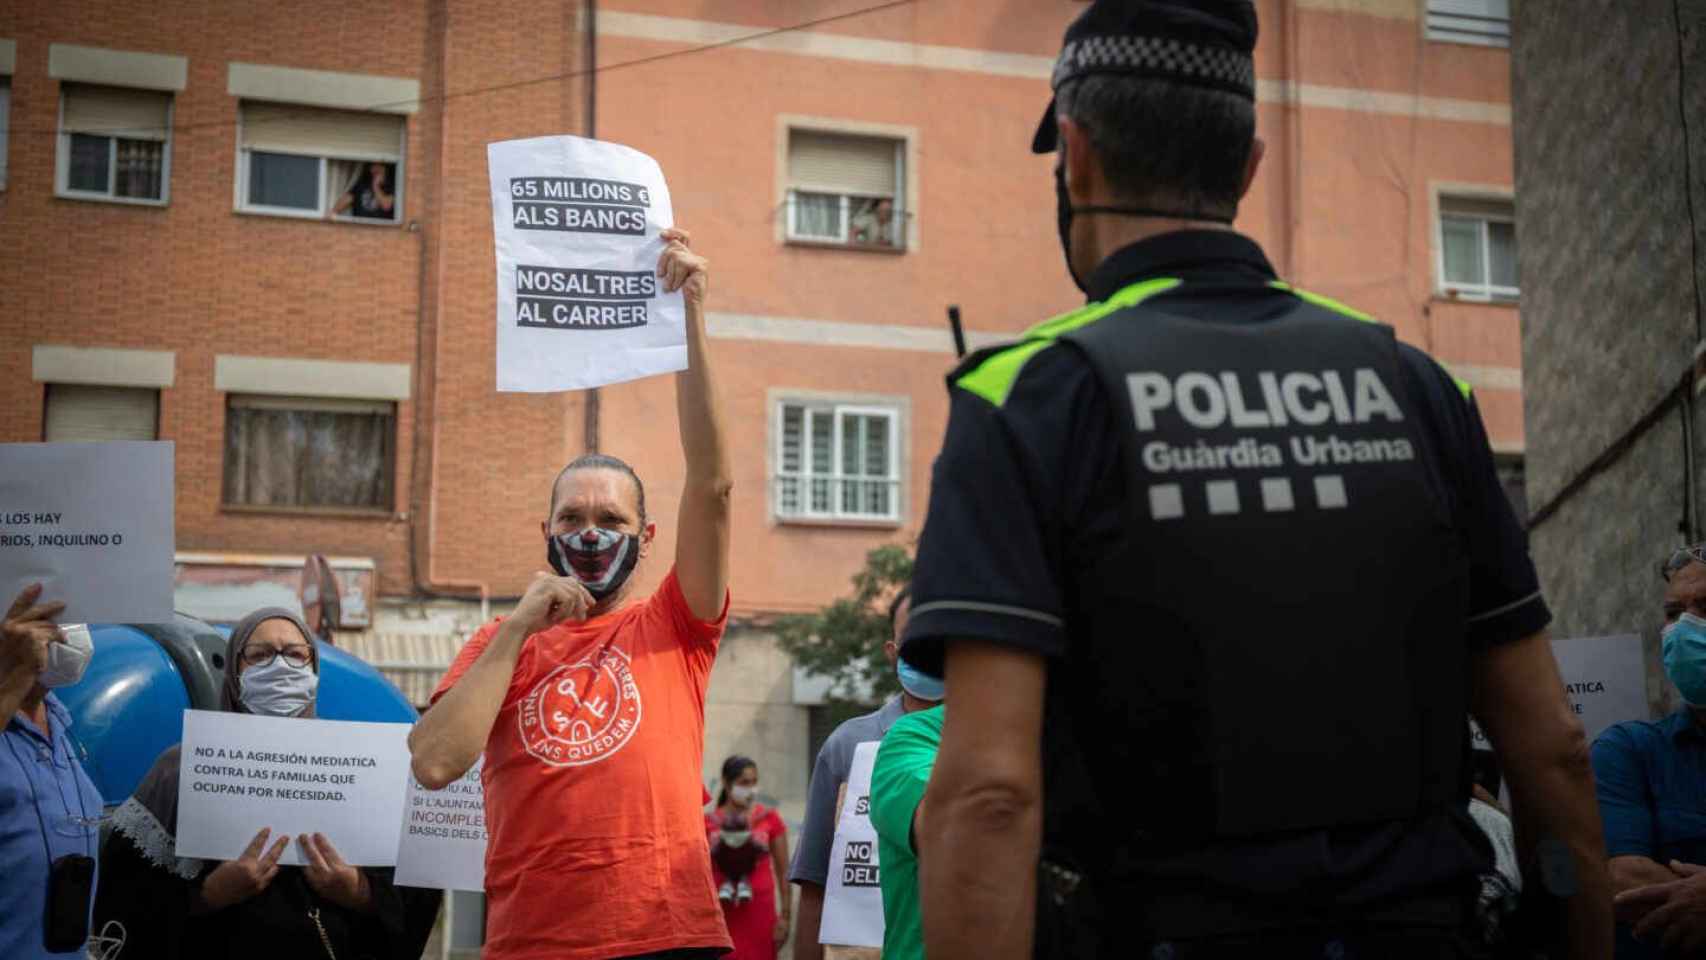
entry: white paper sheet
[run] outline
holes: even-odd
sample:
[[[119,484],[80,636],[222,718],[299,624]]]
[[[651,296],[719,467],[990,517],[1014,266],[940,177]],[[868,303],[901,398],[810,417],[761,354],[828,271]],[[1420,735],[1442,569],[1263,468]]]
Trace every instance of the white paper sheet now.
[[[158,623],[172,620],[174,563],[174,448],[171,442],[127,442],[13,443],[0,445],[0,592],[6,605],[30,582],[44,583],[43,599],[68,603],[60,622],[121,623]]]
[[[398,885],[479,892],[484,890],[484,863],[488,838],[486,830],[482,780],[483,756],[462,778],[435,792],[426,789],[410,776],[394,880]]]
[[[869,801],[874,764],[880,741],[870,741],[856,745],[844,799],[835,830],[827,887],[825,892],[819,940],[822,944],[881,948],[885,929],[879,878],[878,837],[869,817]]]
[[[664,247],[658,231],[674,224],[670,196],[660,168],[651,157],[625,146],[566,135],[490,143],[488,149],[497,269],[497,390],[542,392],[584,389],[687,368],[684,304],[680,293],[664,293],[655,268]]]
[[[1623,721],[1649,718],[1650,712],[1646,692],[1646,675],[1643,646],[1639,634],[1607,637],[1556,638],[1553,645],[1567,696],[1590,742],[1608,727]]]
[[[346,863],[362,866],[394,866],[398,851],[396,824],[402,819],[405,789],[409,778],[408,724],[266,717],[216,711],[185,711],[180,773],[177,856],[231,861],[239,857],[261,828],[270,828],[269,845],[285,834],[293,838],[280,862],[298,866],[305,862],[297,837],[305,833],[324,833]]]

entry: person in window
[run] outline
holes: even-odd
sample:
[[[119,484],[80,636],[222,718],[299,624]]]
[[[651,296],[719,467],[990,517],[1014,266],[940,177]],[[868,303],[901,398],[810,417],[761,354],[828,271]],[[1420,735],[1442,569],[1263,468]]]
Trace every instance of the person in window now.
[[[61,631],[54,622],[66,604],[40,602],[42,587],[36,583],[19,592],[0,627],[0,802],[0,956],[13,960],[82,956],[87,936],[88,899],[98,847],[96,823],[103,810],[102,797],[79,763],[69,731],[71,715],[52,690],[78,682],[94,653],[87,630]],[[83,885],[53,882],[75,858],[83,858],[89,880]],[[64,917],[72,922],[48,928],[48,916]]]
[[[891,247],[895,245],[894,212],[893,201],[887,197],[866,202],[851,223],[853,239],[855,244]]]
[[[223,862],[176,856],[180,746],[165,750],[135,791],[113,814],[113,829],[103,849],[104,870],[94,910],[98,928],[117,920],[125,929],[124,957],[171,957],[186,960],[225,960],[229,958],[375,958],[417,960],[428,930],[410,921],[404,892],[393,885],[391,869],[348,866],[324,834],[273,837],[270,828],[261,828],[239,859]],[[227,647],[221,705],[224,711],[277,717],[314,718],[320,659],[307,627],[293,612],[267,607],[249,615],[234,628]],[[299,844],[307,866],[280,866],[279,859],[289,844]]]
[[[395,193],[392,173],[394,165],[378,162],[368,163],[355,182],[343,195],[334,207],[334,215],[386,220],[393,220],[395,216]]]

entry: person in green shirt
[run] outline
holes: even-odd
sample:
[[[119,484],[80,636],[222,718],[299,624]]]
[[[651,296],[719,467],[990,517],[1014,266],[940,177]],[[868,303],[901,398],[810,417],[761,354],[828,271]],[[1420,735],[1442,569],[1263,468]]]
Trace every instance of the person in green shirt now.
[[[922,960],[925,956],[914,832],[923,815],[923,799],[941,741],[944,708],[940,706],[908,714],[892,725],[879,748],[872,775],[869,818],[879,838],[878,859],[885,928],[883,947],[883,960]]]

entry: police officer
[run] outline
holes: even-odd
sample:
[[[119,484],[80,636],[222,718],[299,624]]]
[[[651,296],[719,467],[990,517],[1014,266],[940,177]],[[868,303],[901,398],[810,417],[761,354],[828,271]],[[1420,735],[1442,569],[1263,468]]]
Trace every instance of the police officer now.
[[[1254,133],[1254,9],[1248,0],[1095,1],[1067,30],[1034,151],[1053,152],[1061,245],[1089,305],[1033,327],[1019,343],[976,353],[950,376],[951,412],[918,559],[904,659],[945,679],[951,704],[918,838],[924,928],[930,960],[1040,956],[1456,957],[1491,850],[1470,817],[1465,712],[1480,720],[1506,770],[1528,856],[1566,903],[1559,938],[1574,957],[1609,954],[1610,896],[1583,731],[1567,709],[1545,629],[1549,616],[1521,533],[1500,488],[1473,395],[1433,361],[1363,314],[1280,282],[1257,244],[1228,227],[1263,155]]]

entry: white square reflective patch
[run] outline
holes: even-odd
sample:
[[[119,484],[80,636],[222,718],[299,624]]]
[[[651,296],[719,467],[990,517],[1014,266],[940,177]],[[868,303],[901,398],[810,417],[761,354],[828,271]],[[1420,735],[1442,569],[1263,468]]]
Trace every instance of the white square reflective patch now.
[[[1321,509],[1338,509],[1348,506],[1348,501],[1342,475],[1321,475],[1314,478],[1316,498]]]
[[[1160,484],[1151,486],[1148,491],[1152,518],[1156,520],[1162,520],[1178,518],[1184,515],[1182,492],[1180,484]]]
[[[1284,477],[1264,478],[1260,481],[1260,486],[1264,510],[1271,512],[1287,512],[1294,509],[1294,500],[1292,488],[1289,479]]]
[[[1236,482],[1229,480],[1207,482],[1206,487],[1209,513],[1213,515],[1221,515],[1236,514],[1240,512],[1239,496]]]

